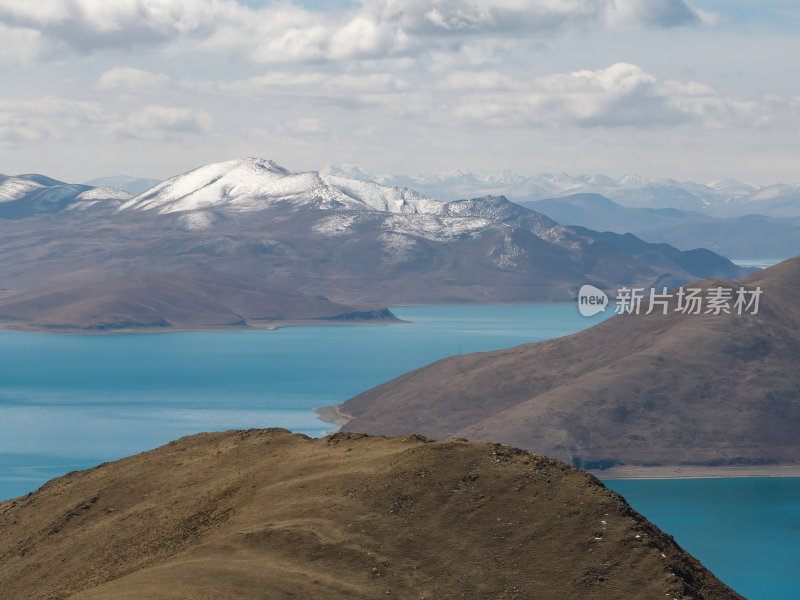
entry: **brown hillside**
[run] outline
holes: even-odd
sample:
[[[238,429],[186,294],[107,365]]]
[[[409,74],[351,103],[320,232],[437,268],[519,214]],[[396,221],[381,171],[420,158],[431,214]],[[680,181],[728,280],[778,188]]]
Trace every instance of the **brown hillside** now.
[[[453,436],[503,442],[590,468],[619,464],[638,465],[800,464],[800,258],[794,258],[740,281],[705,280],[690,287],[762,287],[761,305],[757,315],[684,315],[679,313],[617,316],[580,333],[558,339],[498,351],[448,358],[404,375],[346,401],[338,410],[351,418],[343,430],[395,436],[415,431],[441,439]]]
[[[235,277],[209,269],[193,268],[167,273],[155,273],[128,276],[90,283],[75,283],[0,299],[0,323],[9,328],[66,331],[91,331],[188,329],[266,327],[294,322],[335,321],[358,321],[385,322],[398,321],[388,309],[380,307],[339,304],[325,298],[278,288],[243,277]]]
[[[504,446],[453,441],[432,443],[416,436],[391,439],[342,434],[317,440],[275,429],[202,434],[182,439],[152,451],[53,480],[29,496],[0,503],[0,599],[171,599],[381,598],[550,599],[741,599],[595,478],[556,461]]]

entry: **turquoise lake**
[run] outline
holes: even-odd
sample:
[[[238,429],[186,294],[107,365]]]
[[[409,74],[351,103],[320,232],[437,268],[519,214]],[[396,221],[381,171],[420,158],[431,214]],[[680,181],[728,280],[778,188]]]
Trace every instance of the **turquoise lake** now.
[[[587,320],[572,306],[538,305],[534,306],[408,307],[391,309],[410,323],[374,326],[305,327],[259,332],[150,334],[97,336],[0,333],[0,500],[28,493],[52,477],[153,448],[173,439],[201,431],[278,426],[318,437],[333,426],[317,420],[312,408],[334,404],[407,371],[454,354],[486,351],[573,333],[602,320],[603,314]],[[797,599],[794,575],[800,563],[800,478],[748,479],[616,481],[607,484],[624,495],[634,507],[672,535],[727,583],[751,599]]]
[[[722,581],[751,600],[796,600],[799,596],[797,578],[800,562],[800,478],[773,477],[769,478],[724,478],[661,480],[629,480],[607,481],[606,485],[624,496],[632,506],[665,531],[671,534],[680,545],[696,557]]]

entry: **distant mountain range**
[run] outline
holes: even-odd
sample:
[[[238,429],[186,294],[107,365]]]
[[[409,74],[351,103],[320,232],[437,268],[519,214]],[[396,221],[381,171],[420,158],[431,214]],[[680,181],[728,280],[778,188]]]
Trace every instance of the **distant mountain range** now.
[[[106,203],[130,198],[131,194],[113,187],[100,187],[77,184],[68,184],[39,174],[25,174],[12,177],[0,174],[0,219],[19,219],[41,214],[84,209],[99,203]]]
[[[525,202],[577,194],[600,194],[624,206],[630,207],[667,208],[701,212],[710,216],[727,217],[761,214],[772,217],[800,217],[800,184],[776,184],[760,187],[752,186],[730,179],[705,184],[669,179],[648,179],[634,174],[616,178],[600,174],[571,176],[565,173],[557,174],[546,173],[527,177],[505,170],[483,175],[461,170],[433,175],[414,176],[400,175],[371,175],[357,167],[349,165],[328,167],[329,172],[359,179],[368,179],[388,185],[409,187],[440,200],[448,200],[487,195],[502,195],[515,202]]]
[[[316,440],[279,429],[203,433],[175,441],[157,449],[52,480],[27,496],[0,503],[0,600],[71,599],[77,600],[144,599],[194,600],[215,598],[340,600],[431,599],[582,600],[688,598],[699,600],[743,600],[674,541],[592,476],[550,459],[496,444],[473,444],[461,441],[431,442],[417,436],[389,439],[342,434]]]
[[[570,300],[585,280],[610,291],[621,285],[670,286],[704,277],[739,277],[747,272],[708,250],[681,251],[664,244],[648,244],[634,237],[563,226],[544,215],[495,196],[442,203],[413,190],[316,172],[293,173],[271,161],[252,158],[207,165],[160,183],[135,197],[116,189],[69,185],[39,176],[6,177],[0,185],[0,282],[0,320],[10,326],[61,329],[112,329],[146,327],[260,326],[305,318],[338,319],[350,315],[387,319],[386,305]],[[303,302],[289,301],[293,294],[303,294]]]
[[[678,299],[672,297],[665,316],[660,305],[651,315],[618,315],[586,330],[567,337],[496,351],[448,358],[406,374],[363,393],[335,408],[345,431],[387,435],[415,432],[437,438],[462,437],[475,441],[499,441],[565,460],[583,468],[593,469],[622,465],[723,465],[800,464],[800,306],[800,256],[751,275],[740,282],[717,279],[694,283],[691,287],[707,291],[715,288],[761,290],[758,314],[719,313],[684,314],[676,311]]]
[[[162,181],[158,179],[144,178],[138,178],[125,175],[116,175],[118,176],[102,177],[85,182],[85,185],[96,187],[112,187],[121,189],[133,195],[141,194]]]
[[[601,195],[588,193],[519,203],[524,206],[543,213],[563,224],[590,227],[597,230],[624,233],[630,232],[649,242],[664,242],[682,249],[703,247],[731,258],[761,258],[784,259],[800,254],[800,217],[788,218],[776,218],[759,215],[750,215],[737,217],[717,218],[705,213],[671,208],[635,208],[623,206]]]
[[[777,219],[800,218],[800,184],[778,183],[756,187],[730,178],[704,184],[667,178],[651,179],[632,174],[616,178],[601,174],[589,175],[578,175],[543,173],[531,176],[523,176],[506,169],[486,174],[477,174],[470,171],[460,170],[429,175],[371,174],[354,165],[336,165],[322,169],[326,173],[350,179],[376,182],[391,187],[406,187],[441,201],[450,201],[489,195],[504,196],[513,201],[523,203],[560,197],[587,194],[602,195],[625,207],[638,208],[670,208],[703,214],[710,217],[727,218],[758,214]],[[138,195],[162,182],[157,179],[120,175],[93,179],[84,183],[93,187],[113,187]]]

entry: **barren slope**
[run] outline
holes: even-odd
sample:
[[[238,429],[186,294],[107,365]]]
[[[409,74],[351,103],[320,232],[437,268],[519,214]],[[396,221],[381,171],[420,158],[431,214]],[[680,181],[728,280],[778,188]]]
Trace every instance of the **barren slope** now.
[[[800,305],[800,258],[795,258],[741,280],[749,288],[762,287],[761,305],[758,315],[686,315],[679,313],[618,316],[572,336],[498,351],[448,358],[399,377],[345,402],[339,411],[352,417],[343,430],[396,436],[414,431],[437,438],[457,436],[512,444],[590,468],[622,464],[655,465],[700,464],[800,464]],[[692,286],[739,288],[738,281],[708,280]]]
[[[248,327],[268,327],[288,323],[324,321],[345,322],[398,322],[397,318],[386,308],[335,303],[322,296],[314,296],[280,288],[242,276],[232,276],[209,269],[193,268],[170,273],[155,273],[122,277],[96,282],[58,286],[0,299],[0,321],[10,328],[64,331],[168,330],[173,329]]]
[[[0,598],[11,600],[71,598],[77,600],[256,598],[353,599],[395,598],[618,599],[687,598],[716,600],[740,598],[595,478],[552,460],[503,446],[452,441],[432,444],[417,437],[389,439],[345,434],[314,440],[282,430],[251,430],[197,435],[173,442],[156,450],[54,480],[29,496],[0,503]]]

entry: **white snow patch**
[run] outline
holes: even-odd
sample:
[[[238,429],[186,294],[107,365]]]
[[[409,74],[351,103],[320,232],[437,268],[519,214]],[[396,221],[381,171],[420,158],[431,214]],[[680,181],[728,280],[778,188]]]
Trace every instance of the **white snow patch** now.
[[[213,214],[205,211],[192,211],[180,215],[178,218],[178,227],[186,231],[198,231],[210,228],[216,220]]]
[[[102,187],[95,187],[80,193],[76,196],[81,200],[85,200],[89,201],[94,200],[108,200],[110,199],[123,201],[131,199],[133,195],[123,190],[112,187],[100,186]]]
[[[490,259],[499,267],[505,269],[515,269],[519,267],[517,259],[525,255],[524,250],[514,243],[511,237],[506,235],[500,245],[492,249],[489,254]]]
[[[380,239],[383,243],[382,245],[385,250],[391,253],[403,256],[416,247],[418,243],[414,239],[405,235],[391,232],[385,232],[380,234]]]
[[[488,219],[469,217],[439,217],[435,215],[420,214],[391,216],[384,219],[384,227],[387,231],[420,237],[433,241],[445,241],[465,237],[475,237],[486,228],[491,226],[494,222]]]
[[[444,204],[407,188],[390,187],[368,181],[349,179],[319,172],[319,177],[324,184],[355,200],[360,204],[377,211],[406,214],[411,213],[437,214],[442,212]]]
[[[17,200],[34,190],[46,187],[33,181],[11,177],[0,183],[0,202],[9,202]]]
[[[86,210],[97,205],[102,201],[98,200],[92,200],[90,201],[81,201],[70,204],[66,209],[70,211],[81,211]]]
[[[352,227],[356,220],[356,215],[334,215],[322,219],[315,224],[312,228],[313,231],[329,235],[342,235],[350,232]]]

